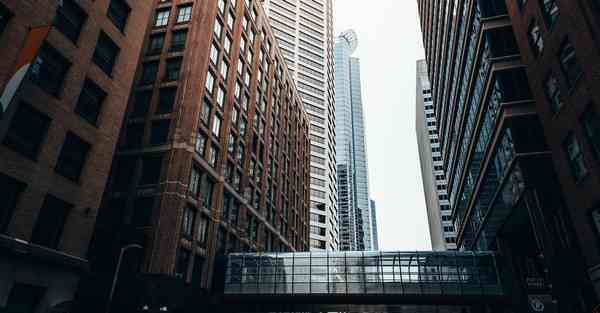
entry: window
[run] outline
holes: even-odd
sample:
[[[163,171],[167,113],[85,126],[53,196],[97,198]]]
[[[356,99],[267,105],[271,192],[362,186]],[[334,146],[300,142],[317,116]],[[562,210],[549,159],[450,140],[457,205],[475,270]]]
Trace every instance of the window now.
[[[198,195],[201,178],[201,172],[199,168],[195,165],[193,165],[192,168],[190,175],[189,187],[188,188],[189,192],[194,195]]]
[[[214,144],[210,146],[209,157],[208,162],[212,167],[216,167],[218,159],[219,152],[219,148],[215,145]]]
[[[226,81],[228,76],[228,72],[229,66],[226,60],[223,59],[221,64],[220,71],[223,81]]]
[[[225,10],[225,0],[219,0],[218,3],[218,8],[220,13],[223,14],[224,14]]]
[[[225,36],[224,42],[223,45],[224,49],[229,56],[231,49],[231,40],[229,36]]]
[[[30,242],[53,249],[57,249],[67,218],[72,207],[73,206],[51,195],[47,195],[37,217],[37,221],[33,230],[32,236]]]
[[[213,29],[214,33],[214,34],[218,40],[219,39],[221,38],[222,30],[223,27],[221,22],[217,19],[216,18]]]
[[[167,25],[169,20],[170,10],[171,9],[164,9],[166,10],[161,10],[156,12],[154,24],[155,27],[162,27]]]
[[[13,15],[4,5],[0,3],[0,34],[3,32],[6,27],[8,23],[8,22]]]
[[[600,160],[600,116],[594,111],[591,106],[586,109],[582,116],[582,122],[585,134],[589,141],[593,152],[596,158]]]
[[[70,66],[70,62],[66,59],[55,49],[46,43],[41,48],[36,59],[33,63],[30,70],[29,76],[32,82],[33,82],[45,91],[53,95],[57,96]]]
[[[170,51],[175,52],[183,51],[185,48],[187,37],[187,30],[177,30],[179,31],[174,31],[172,34]]]
[[[207,138],[205,134],[203,132],[199,131],[198,130],[195,147],[195,151],[202,157],[204,156],[204,152],[206,144]]]
[[[91,124],[96,125],[99,114],[101,109],[102,103],[106,97],[107,94],[97,85],[91,80],[86,78],[76,106],[75,111],[77,113],[83,118]]]
[[[165,80],[168,81],[175,81],[179,79],[181,63],[181,58],[171,58],[173,59],[169,59],[166,61]]]
[[[145,116],[148,111],[148,107],[149,108],[152,95],[152,91],[141,91],[136,93],[133,106],[131,113],[131,117],[138,117]]]
[[[124,143],[126,147],[131,148],[136,148],[141,146],[142,144],[143,137],[144,133],[144,124],[140,123],[135,123],[127,125],[125,135],[126,135]]]
[[[139,198],[135,199],[134,203],[133,214],[131,224],[135,227],[146,227],[151,226],[152,222],[152,215],[154,204],[154,198],[150,197]]]
[[[177,89],[178,88],[162,88],[161,90],[160,88],[159,101],[156,110],[157,115],[158,114],[166,114],[172,112],[174,106]]]
[[[588,172],[587,167],[585,163],[582,149],[578,140],[575,135],[576,134],[570,133],[567,137],[564,143],[564,147],[572,174],[577,181],[583,178]]]
[[[7,300],[6,305],[4,308],[7,312],[32,313],[35,312],[37,307],[40,303],[42,299],[45,292],[45,287],[37,286],[26,284],[18,283],[14,283]]]
[[[147,54],[150,55],[158,54],[162,51],[164,44],[165,37],[164,33],[159,33],[161,34],[155,34],[150,36],[149,38],[149,42],[147,50]]]
[[[56,28],[60,31],[70,40],[75,43],[78,39],[82,28],[87,18],[87,15],[74,0],[63,0],[62,5],[58,7],[55,18],[53,24]],[[2,28],[0,24],[0,32]]]
[[[211,46],[210,58],[212,62],[215,66],[218,64],[219,54],[219,50],[216,44],[213,42]]]
[[[546,24],[550,27],[552,27],[555,23],[559,15],[558,0],[540,0],[541,4],[540,5]]]
[[[216,101],[220,108],[222,109],[224,108],[226,93],[222,86],[219,85],[218,87]]]
[[[528,36],[528,40],[530,45],[536,56],[542,53],[544,47],[544,43],[541,31],[541,29],[538,24],[536,20],[533,20],[530,26],[529,27]]]
[[[215,136],[218,138],[220,136],[221,124],[221,118],[217,115],[216,114],[213,120],[212,131],[214,136]]]
[[[204,215],[200,215],[199,217],[198,230],[196,235],[197,237],[197,241],[203,244],[204,243],[206,242],[207,233],[208,229],[208,220]]]
[[[160,177],[162,165],[162,156],[149,156],[142,159],[142,174],[140,180],[139,185],[151,185],[158,184]]]
[[[214,184],[210,179],[207,179],[203,185],[202,184],[201,193],[204,207],[210,210],[212,207],[213,194]]]
[[[167,143],[169,132],[170,124],[170,120],[166,119],[167,120],[161,120],[153,121],[152,123],[150,143],[153,145],[159,145]]]
[[[120,51],[119,47],[102,31],[99,36],[95,51],[93,56],[93,60],[95,64],[99,66],[107,75],[111,75],[114,66],[118,55]]]
[[[569,40],[565,40],[562,45],[559,56],[560,60],[561,68],[568,84],[572,88],[576,83],[580,76],[583,74],[582,69],[578,64],[575,49],[572,45]]]
[[[231,31],[232,30],[233,30],[235,20],[235,16],[233,12],[230,11],[228,14],[227,24]]]
[[[209,125],[211,110],[212,110],[212,106],[208,99],[205,99],[202,110],[201,115],[201,119],[203,123],[207,126]]]
[[[214,82],[215,78],[213,73],[211,71],[207,71],[207,76],[205,84],[206,91],[211,94],[213,94],[212,93],[214,89]]]
[[[185,279],[187,275],[189,265],[191,257],[191,253],[189,250],[180,248],[177,254],[177,259],[175,273],[176,275]]]
[[[183,5],[178,8],[177,23],[183,23],[187,22],[191,20],[192,12],[192,5]]]
[[[74,181],[78,181],[80,177],[89,151],[92,146],[71,132],[68,132],[60,153],[55,169],[56,172],[69,179]]]
[[[183,217],[183,221],[182,232],[184,237],[188,238],[192,238],[193,236],[194,225],[196,212],[195,209],[194,209],[190,207],[186,207],[184,213]]]
[[[108,10],[107,15],[113,23],[119,30],[123,31],[126,25],[131,9],[127,3],[123,0],[111,0]]]
[[[5,234],[7,230],[10,223],[20,195],[23,191],[26,185],[22,183],[11,177],[1,174],[0,175],[0,190],[2,190],[3,197],[2,201],[3,205],[3,209],[0,212],[0,233]]]
[[[545,81],[544,84],[545,95],[550,103],[551,110],[555,113],[559,112],[563,105],[563,102],[560,90],[560,86],[558,80],[554,74],[550,74]]]
[[[36,110],[26,103],[20,103],[20,104],[8,130],[4,140],[4,145],[17,152],[31,159],[36,159],[41,145],[50,124],[50,119],[46,116]]]
[[[155,61],[154,62],[150,62],[143,64],[142,75],[141,80],[141,84],[151,84],[155,81],[158,70],[158,63],[159,62]]]

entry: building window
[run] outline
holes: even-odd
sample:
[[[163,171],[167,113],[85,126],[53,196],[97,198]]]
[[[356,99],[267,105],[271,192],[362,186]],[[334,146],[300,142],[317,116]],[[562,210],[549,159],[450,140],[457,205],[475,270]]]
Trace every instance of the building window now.
[[[108,10],[107,15],[113,23],[119,30],[123,31],[126,25],[131,9],[127,3],[123,0],[111,0]]]
[[[220,108],[222,109],[224,108],[226,93],[222,86],[220,84],[218,87],[216,101]]]
[[[224,49],[227,53],[229,56],[231,49],[231,43],[232,41],[229,36],[225,36],[225,37],[223,45]]]
[[[226,81],[228,77],[228,72],[229,66],[226,60],[223,59],[221,63],[220,71],[223,81]]]
[[[219,39],[221,38],[221,37],[223,26],[221,22],[217,19],[216,18],[213,29],[214,34],[218,40]]]
[[[86,78],[75,109],[75,112],[79,114],[80,116],[93,125],[96,125],[101,109],[103,103],[107,95],[105,91],[103,90],[96,84],[91,80]]]
[[[140,180],[139,185],[153,185],[158,184],[160,177],[162,165],[162,156],[149,156],[143,158],[142,163],[142,174]]]
[[[127,125],[125,133],[125,147],[132,148],[136,148],[141,146],[142,144],[144,133],[144,123],[134,123]]]
[[[95,64],[99,66],[109,77],[112,73],[113,68],[116,62],[117,57],[120,51],[119,47],[102,31],[99,36],[95,51],[93,56],[93,60]]]
[[[201,119],[203,123],[207,126],[209,125],[210,118],[212,107],[212,106],[208,99],[205,99],[201,113]]]
[[[187,274],[191,256],[191,254],[189,250],[180,248],[178,252],[177,257],[176,269],[175,271],[177,276],[182,277],[180,278],[186,279]]]
[[[551,73],[545,80],[544,85],[545,94],[547,98],[550,103],[551,110],[555,113],[559,112],[563,105],[563,101],[561,95],[559,82],[555,75]]]
[[[162,120],[153,121],[152,123],[150,143],[153,145],[159,145],[167,143],[169,132],[170,124],[170,120],[166,119]]]
[[[517,0],[517,1],[519,8],[519,9],[523,9],[524,6],[525,8],[526,3],[527,5],[528,0]]]
[[[135,94],[135,96],[133,106],[131,113],[131,117],[142,117],[146,115],[148,111],[148,109],[150,105],[152,95],[152,91],[140,91]]]
[[[51,195],[46,195],[43,205],[39,212],[35,226],[32,235],[30,242],[53,249],[57,249],[67,218],[72,207],[73,206]]]
[[[4,145],[17,152],[31,159],[36,159],[40,149],[41,144],[45,137],[51,120],[46,116],[36,110],[26,103],[20,103],[16,113],[12,120],[10,127],[7,132],[6,136],[4,140]]]
[[[185,48],[187,37],[187,30],[177,30],[179,31],[174,31],[172,34],[170,51],[175,52],[183,51]]]
[[[207,138],[205,134],[203,132],[199,131],[198,130],[195,147],[195,151],[202,157],[204,156],[204,152],[206,144]]]
[[[165,81],[175,81],[179,79],[181,63],[181,58],[174,58],[166,60],[166,64],[165,77]]]
[[[69,39],[73,42],[77,42],[82,28],[87,18],[87,15],[74,0],[63,0],[62,5],[58,6],[56,14],[53,25],[60,31]]]
[[[214,144],[210,146],[209,157],[208,162],[210,166],[215,167],[216,167],[218,159],[219,152],[219,148],[215,145]]]
[[[209,179],[205,179],[207,180],[202,185],[201,192],[203,207],[207,209],[212,209],[214,182]]]
[[[544,43],[540,27],[536,20],[533,20],[530,26],[529,27],[528,36],[528,40],[530,45],[536,56],[541,54],[543,50],[544,46]]]
[[[552,27],[555,23],[559,15],[558,0],[540,0],[541,4],[540,5],[546,24],[550,27]]]
[[[218,64],[219,54],[219,49],[215,43],[213,42],[211,45],[210,59],[215,66]]]
[[[207,74],[205,85],[205,86],[207,93],[212,94],[214,89],[214,83],[215,79],[214,74],[210,71],[208,71]]]
[[[20,195],[23,191],[26,185],[22,183],[11,177],[1,174],[0,175],[0,190],[2,190],[2,196],[3,210],[0,210],[0,233],[5,234],[7,230],[10,223]]]
[[[178,7],[177,23],[183,23],[188,22],[191,20],[192,12],[192,5],[186,5]]]
[[[560,60],[561,68],[568,84],[572,88],[574,87],[577,81],[581,76],[583,74],[582,69],[578,64],[575,49],[569,40],[565,40],[562,45],[559,56]]]
[[[154,23],[154,27],[162,27],[167,25],[169,21],[170,11],[170,9],[163,9],[165,10],[160,10],[156,12]]]
[[[4,308],[6,312],[16,312],[31,313],[35,312],[38,306],[43,298],[46,288],[45,287],[37,286],[26,284],[18,283],[14,283],[10,292],[8,299]]]
[[[199,168],[195,165],[193,165],[192,168],[190,175],[190,179],[188,187],[189,192],[194,195],[198,195],[199,191],[199,188],[201,180],[201,172]]]
[[[158,71],[158,62],[154,61],[156,62],[151,62],[143,64],[142,75],[141,80],[141,84],[152,84],[156,80],[156,76]]]
[[[197,237],[197,241],[203,245],[206,241],[207,234],[208,230],[208,220],[205,216],[201,215],[200,216],[198,226],[198,230],[196,235]]]
[[[152,222],[152,215],[154,204],[154,198],[150,197],[139,198],[135,199],[132,219],[131,224],[135,227],[146,227],[151,226]]]
[[[190,239],[193,238],[193,234],[195,219],[196,213],[195,209],[194,209],[190,207],[186,207],[184,212],[182,230],[183,236]]]
[[[221,118],[217,115],[216,114],[213,120],[212,131],[214,136],[215,136],[218,138],[220,136],[221,124]]]
[[[80,177],[91,146],[73,133],[68,132],[60,153],[55,169],[56,172],[69,179],[74,181],[78,181]]]
[[[13,14],[1,3],[0,4],[0,34],[2,34],[2,33],[8,24],[9,20],[12,18]]]
[[[161,34],[155,34],[150,36],[149,38],[149,42],[147,50],[147,54],[149,55],[160,54],[162,51],[164,44],[165,37],[164,33],[159,33]]]
[[[172,113],[174,105],[177,91],[177,88],[160,88],[159,99],[158,104],[156,110],[156,114],[163,114]]]
[[[29,76],[32,82],[33,82],[45,91],[53,95],[57,96],[70,66],[70,62],[65,58],[55,49],[46,43],[41,48],[36,59],[33,63],[30,70]]]
[[[563,145],[565,150],[571,171],[572,174],[577,181],[583,178],[588,172],[587,167],[585,163],[582,149],[578,140],[575,135],[576,134],[571,133],[567,137]]]
[[[584,112],[582,118],[582,122],[585,134],[589,141],[595,156],[598,159],[600,159],[600,116],[594,111],[591,106]]]

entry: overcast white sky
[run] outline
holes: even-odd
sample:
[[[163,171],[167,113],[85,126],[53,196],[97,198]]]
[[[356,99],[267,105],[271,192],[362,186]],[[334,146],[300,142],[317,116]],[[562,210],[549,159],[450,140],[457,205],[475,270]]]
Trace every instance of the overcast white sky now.
[[[350,28],[357,32],[359,44],[354,56],[360,58],[364,110],[366,115],[367,143],[371,196],[377,203],[380,249],[389,251],[396,250],[431,250],[415,132],[415,60],[424,58],[416,0],[334,0],[334,16],[335,34]]]

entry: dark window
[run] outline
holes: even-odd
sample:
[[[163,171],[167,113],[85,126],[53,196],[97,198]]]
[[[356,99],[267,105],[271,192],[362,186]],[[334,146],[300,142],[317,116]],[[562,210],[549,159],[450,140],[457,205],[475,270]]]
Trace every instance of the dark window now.
[[[158,69],[158,62],[151,62],[143,64],[143,67],[141,80],[141,84],[151,84],[155,81]]]
[[[578,63],[576,53],[574,47],[569,40],[565,40],[562,45],[559,56],[560,60],[561,68],[568,84],[572,88],[583,73],[581,68]]]
[[[73,42],[77,42],[79,36],[82,28],[87,18],[87,15],[74,0],[63,0],[61,5],[59,5],[56,14],[54,21],[54,26]]]
[[[159,33],[161,34],[157,34],[150,36],[147,50],[147,54],[151,55],[155,54],[159,54],[162,50],[164,45],[165,36],[164,33]]]
[[[202,195],[203,206],[208,209],[212,209],[214,182],[209,179],[206,179],[202,185],[201,195]]]
[[[6,233],[9,225],[12,219],[13,213],[16,207],[19,196],[24,189],[26,185],[22,183],[11,177],[4,175],[0,174],[0,189],[2,193],[2,210],[0,210],[0,233]]]
[[[164,89],[160,89],[159,100],[158,105],[156,109],[156,113],[159,114],[164,114],[172,112],[175,100],[175,98],[177,90],[176,88],[162,88]]]
[[[139,185],[149,185],[156,184],[159,182],[162,166],[162,156],[152,156],[143,158],[142,165],[142,173]]]
[[[193,270],[192,277],[192,281],[197,284],[201,284],[202,277],[203,271],[203,267],[205,259],[202,256],[196,255],[194,259]]]
[[[195,209],[191,208],[192,207],[187,207],[185,210],[183,217],[183,223],[182,227],[183,231],[183,236],[187,238],[193,238],[193,234],[195,219],[196,213]]]
[[[1,2],[0,4],[0,34],[3,32],[7,25],[10,19],[11,19],[13,15]]]
[[[75,110],[79,115],[92,124],[96,125],[101,109],[102,103],[106,97],[106,92],[99,87],[99,86],[89,79],[86,79],[79,97]]]
[[[124,29],[128,19],[131,9],[127,3],[123,0],[111,0],[109,6],[108,10],[107,15],[117,28],[122,31]]]
[[[561,94],[559,82],[555,75],[551,73],[544,82],[544,88],[545,94],[547,98],[550,103],[551,110],[555,113],[559,112],[563,105],[563,102]]]
[[[32,82],[33,82],[45,91],[53,95],[57,96],[70,66],[70,62],[65,58],[55,49],[46,43],[41,48],[36,59],[33,63],[30,70],[29,76]]]
[[[45,292],[45,288],[44,287],[25,284],[19,283],[15,283],[12,288],[8,297],[8,300],[5,308],[5,312],[32,313],[36,312],[37,307],[41,301]]]
[[[70,132],[69,132],[62,147],[61,152],[56,165],[55,171],[65,177],[77,182],[81,175],[88,153],[91,148],[89,144],[85,142],[77,136]]]
[[[555,23],[559,15],[558,0],[540,0],[540,5],[546,24],[550,27],[552,27]]]
[[[536,20],[533,20],[530,25],[529,27],[528,34],[528,40],[531,48],[536,56],[542,53],[544,46],[544,41],[542,35],[541,28],[538,24]]]
[[[172,33],[171,44],[170,50],[174,52],[181,51],[183,51],[185,48],[187,36],[187,30],[177,30],[179,31],[175,31]]]
[[[564,149],[571,169],[571,172],[574,177],[577,182],[584,177],[588,172],[583,153],[581,146],[578,139],[576,138],[575,134],[571,133],[567,137],[563,144]]]
[[[136,123],[132,124],[128,124],[126,129],[125,136],[125,141],[124,143],[126,147],[132,148],[136,148],[141,146],[143,141],[144,129],[144,124],[140,123]]]
[[[151,221],[154,202],[154,198],[150,197],[145,197],[143,198],[137,198],[134,203],[134,209],[132,221],[132,225],[136,227],[146,227],[151,225]]]
[[[120,51],[119,47],[102,31],[99,36],[95,51],[93,57],[94,63],[98,65],[106,74],[111,75],[114,66],[118,55]]]
[[[174,59],[169,59],[166,61],[165,80],[168,81],[174,81],[179,79],[180,70],[181,64],[181,58],[172,58]]]
[[[150,143],[153,145],[158,145],[166,143],[169,135],[170,120],[166,119],[167,120],[159,120],[152,122],[151,136]]]
[[[131,117],[142,117],[146,115],[148,111],[148,109],[150,105],[152,95],[152,91],[141,91],[136,93],[131,114]]]
[[[45,198],[44,203],[38,215],[31,239],[31,242],[40,245],[45,246],[49,248],[56,249],[59,243],[69,211],[72,209],[72,205],[65,202],[51,195],[47,195]]]
[[[177,256],[176,271],[176,275],[185,279],[185,277],[187,274],[189,264],[191,256],[191,254],[189,250],[183,249],[179,249]]]
[[[590,107],[583,113],[582,120],[584,131],[589,141],[595,156],[598,159],[600,159],[600,116],[592,109],[590,104]]]
[[[201,182],[202,176],[200,169],[195,165],[193,165],[190,174],[190,178],[188,188],[189,192],[193,195],[196,196],[198,195],[199,187]]]
[[[4,140],[4,144],[13,150],[18,152],[31,159],[36,159],[40,149],[41,144],[44,139],[50,123],[50,119],[46,116],[36,110],[29,105],[21,102],[16,113],[12,120],[11,125]]]
[[[130,185],[133,176],[135,172],[136,159],[132,157],[120,157],[117,162],[114,168],[113,173],[114,177],[113,186],[114,190],[123,191],[128,189]]]

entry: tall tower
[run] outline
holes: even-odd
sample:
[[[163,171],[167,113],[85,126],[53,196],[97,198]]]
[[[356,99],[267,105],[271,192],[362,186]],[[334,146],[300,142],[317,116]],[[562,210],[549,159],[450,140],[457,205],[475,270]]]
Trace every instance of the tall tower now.
[[[339,198],[338,203],[340,210],[340,242],[342,250],[373,250],[373,240],[371,216],[369,201],[369,194],[368,173],[360,78],[360,60],[351,56],[358,44],[356,33],[352,29],[342,33],[337,37],[335,46],[336,112],[336,141]]]
[[[311,156],[311,250],[337,250],[339,245],[336,162],[334,89],[332,0],[266,0],[263,4],[278,43],[291,74],[297,85],[298,90],[310,120]]]
[[[456,250],[456,233],[451,218],[451,212],[448,197],[447,184],[441,156],[438,130],[432,98],[432,92],[427,70],[427,63],[420,59],[417,63],[416,92],[416,128],[419,153],[429,226],[432,247],[434,251]]]

